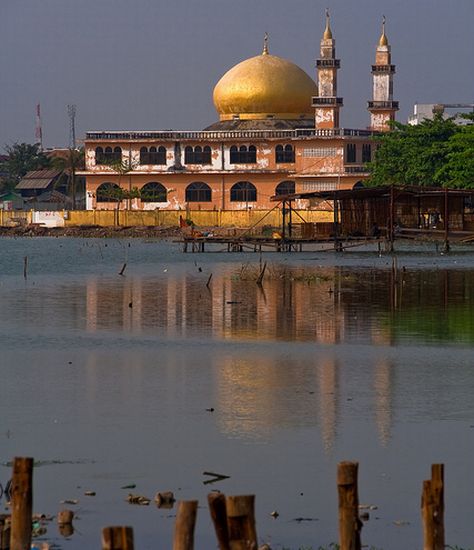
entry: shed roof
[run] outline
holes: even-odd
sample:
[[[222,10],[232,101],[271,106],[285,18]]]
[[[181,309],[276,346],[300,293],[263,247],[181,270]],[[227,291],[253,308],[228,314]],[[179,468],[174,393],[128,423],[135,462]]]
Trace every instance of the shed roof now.
[[[39,170],[35,171],[28,172],[16,186],[15,189],[46,189],[61,173],[61,171],[55,170]]]
[[[305,192],[286,195],[276,195],[271,197],[271,201],[279,201],[283,200],[292,201],[300,199],[306,199],[317,198],[329,200],[358,199],[371,199],[390,196],[392,187],[390,186],[384,186],[382,187],[372,187],[352,189],[347,189]],[[446,192],[451,196],[461,196],[465,197],[474,195],[474,189],[450,189],[430,187],[412,186],[393,186],[393,191],[397,197],[405,195],[415,196],[443,196]]]

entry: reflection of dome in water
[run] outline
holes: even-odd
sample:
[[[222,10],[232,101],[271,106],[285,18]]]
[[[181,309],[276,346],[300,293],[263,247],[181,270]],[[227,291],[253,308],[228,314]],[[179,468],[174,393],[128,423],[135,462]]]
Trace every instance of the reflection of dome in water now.
[[[266,48],[262,54],[243,61],[232,68],[222,77],[215,87],[213,99],[221,120],[230,120],[237,118],[244,120],[267,119],[307,119],[312,117],[311,98],[317,95],[317,87],[315,83],[303,70],[293,63],[277,56],[269,55]]]

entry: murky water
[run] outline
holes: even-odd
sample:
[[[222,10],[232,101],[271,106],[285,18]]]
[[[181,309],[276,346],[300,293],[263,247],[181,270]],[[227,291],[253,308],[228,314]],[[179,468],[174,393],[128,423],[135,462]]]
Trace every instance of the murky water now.
[[[196,532],[196,550],[216,548],[205,497],[213,488],[228,494],[256,494],[258,537],[276,549],[325,545],[337,540],[336,466],[341,459],[360,462],[360,502],[377,506],[363,529],[363,543],[387,550],[421,548],[420,498],[422,481],[430,477],[430,463],[445,462],[447,543],[467,547],[472,543],[471,512],[474,507],[471,464],[474,447],[474,251],[445,257],[430,251],[399,254],[394,267],[391,257],[360,253],[284,255],[182,254],[175,243],[61,239],[3,239],[0,244],[0,461],[6,463],[16,456],[33,456],[42,463],[35,469],[34,510],[55,515],[64,499],[78,499],[74,535],[64,538],[51,523],[46,538],[66,549],[98,548],[102,526],[133,525],[137,549],[171,548],[175,510],[130,505],[126,501],[128,492],[153,497],[157,491],[173,490],[177,499],[200,499]],[[205,484],[205,470],[231,476],[215,484]],[[268,263],[262,288],[254,282],[264,262]],[[0,465],[0,483],[6,483],[11,469]],[[23,256],[28,256],[28,278],[23,279]],[[117,275],[126,262],[124,276]]]

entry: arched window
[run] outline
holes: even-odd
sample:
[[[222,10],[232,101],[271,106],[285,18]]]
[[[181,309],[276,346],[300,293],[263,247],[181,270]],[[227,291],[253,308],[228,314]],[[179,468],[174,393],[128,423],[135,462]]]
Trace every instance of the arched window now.
[[[96,164],[104,164],[104,151],[102,147],[96,147],[95,152],[95,160]]]
[[[232,146],[230,149],[230,164],[239,164],[256,163],[256,147],[252,145],[248,147],[245,145],[241,145],[238,149],[237,146]]]
[[[104,182],[97,188],[96,195],[96,202],[117,202],[121,199],[122,191],[120,187],[117,184],[109,182]]]
[[[113,151],[113,161],[120,162],[122,159],[122,149],[119,147],[115,147]]]
[[[96,164],[106,165],[115,162],[120,162],[122,159],[122,151],[120,147],[116,147],[113,149],[109,146],[105,147],[105,151],[102,147],[97,147],[95,151],[96,160]]]
[[[145,165],[149,164],[148,148],[146,147],[141,147],[140,150],[140,163],[141,165]]]
[[[188,146],[185,149],[185,164],[211,164],[211,155],[212,151],[210,146],[204,146],[204,148],[198,145],[194,147]]]
[[[212,192],[210,187],[206,183],[202,182],[193,182],[186,187],[185,194],[185,202],[212,202]]]
[[[158,149],[153,146],[148,149],[147,147],[142,147],[140,150],[140,165],[159,165],[166,164],[166,148],[161,145]]]
[[[202,163],[205,164],[211,164],[211,147],[209,146],[205,146],[203,150],[202,159]]]
[[[230,202],[257,202],[257,191],[255,186],[250,182],[242,181],[238,182],[231,187],[230,194]]]
[[[140,193],[140,198],[142,202],[167,202],[167,191],[165,187],[161,183],[155,182],[149,182],[141,188]]]
[[[295,182],[293,181],[288,180],[280,183],[276,186],[275,190],[275,194],[278,195],[283,195],[294,194],[295,192]]]
[[[285,146],[281,145],[277,145],[275,149],[275,157],[276,163],[295,163],[295,152],[293,146],[289,144],[285,145]]]
[[[230,163],[233,164],[239,163],[240,159],[239,161],[240,158],[237,146],[233,145],[230,149]]]
[[[185,149],[185,164],[190,164],[194,163],[194,152],[192,147],[190,146],[186,146]]]

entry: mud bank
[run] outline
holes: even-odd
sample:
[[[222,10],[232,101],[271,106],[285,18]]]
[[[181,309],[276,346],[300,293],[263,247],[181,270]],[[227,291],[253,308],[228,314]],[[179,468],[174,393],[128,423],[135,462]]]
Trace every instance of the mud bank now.
[[[170,238],[180,236],[181,232],[179,228],[175,227],[142,226],[125,227],[121,226],[115,227],[88,226],[60,227],[51,228],[37,225],[25,225],[27,226],[5,227],[0,227],[0,237],[69,237],[100,238]]]

